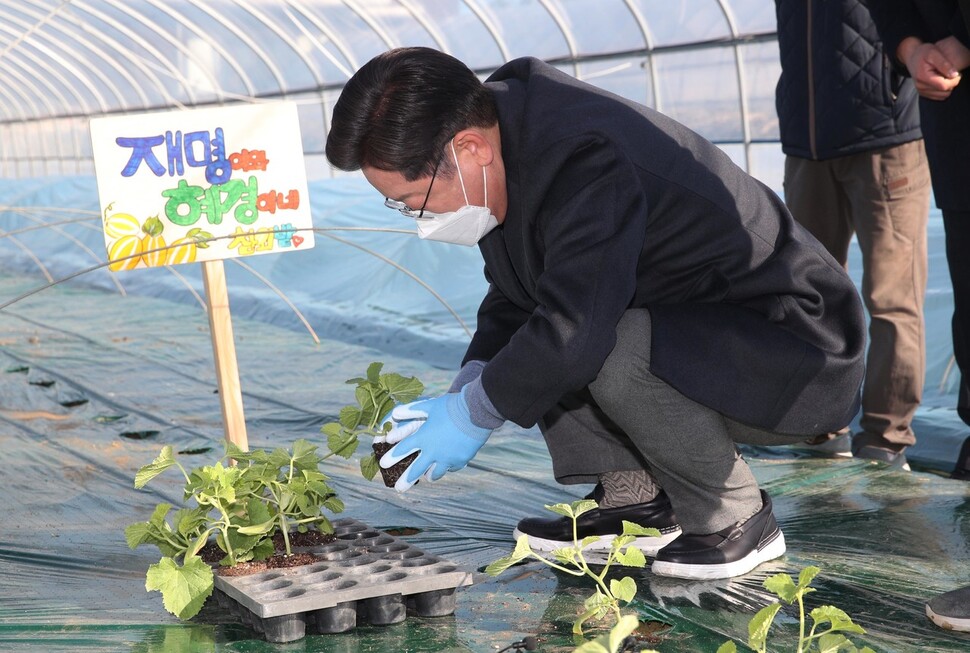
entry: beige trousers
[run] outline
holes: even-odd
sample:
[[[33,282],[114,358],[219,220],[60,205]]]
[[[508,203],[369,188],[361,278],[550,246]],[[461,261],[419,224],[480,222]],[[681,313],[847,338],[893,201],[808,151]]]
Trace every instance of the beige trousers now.
[[[927,252],[926,235],[930,190],[930,179],[922,139],[897,146],[823,161],[814,161],[790,156],[786,158],[784,186],[786,203],[796,220],[808,229],[842,265],[847,265],[848,247],[855,233],[863,256],[862,296],[870,318],[870,341],[862,399],[861,433],[856,435],[856,442],[899,449],[916,442],[910,422],[922,398],[925,369],[925,341],[923,309],[927,278]]]

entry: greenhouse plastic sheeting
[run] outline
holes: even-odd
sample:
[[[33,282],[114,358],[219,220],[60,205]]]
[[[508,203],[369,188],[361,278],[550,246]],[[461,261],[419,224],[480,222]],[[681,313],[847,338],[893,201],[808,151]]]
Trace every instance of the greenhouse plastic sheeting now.
[[[350,342],[383,342],[385,348],[420,356],[440,366],[457,365],[467,344],[476,309],[486,288],[482,273],[483,262],[477,248],[440,246],[432,249],[415,237],[413,221],[385,208],[379,195],[360,178],[315,182],[310,189],[314,226],[318,230],[315,248],[305,251],[231,259],[225,264],[234,315],[303,330],[302,322],[278,292],[295,307],[315,331]],[[56,177],[25,180],[0,180],[0,269],[26,272],[41,282],[66,278],[105,262],[105,247],[95,177]],[[80,275],[72,283],[128,294],[143,294],[194,304],[203,292],[200,265],[183,265],[112,274],[105,266]],[[0,307],[12,297],[0,297]]]
[[[483,263],[477,248],[422,241],[415,236],[413,221],[385,208],[378,193],[360,177],[312,181],[309,188],[316,239],[314,250],[227,260],[226,269],[233,316],[253,319],[309,335],[303,321],[320,337],[373,347],[449,370],[458,366],[475,325],[475,313],[487,287],[482,273]],[[18,297],[45,287],[48,281],[66,279],[70,287],[97,288],[119,294],[157,297],[198,307],[204,293],[200,265],[185,265],[111,273],[104,267],[105,251],[95,177],[72,176],[0,181],[0,272],[24,274],[24,285],[17,291],[0,295],[0,313],[8,302],[19,308]],[[954,410],[959,375],[953,367],[950,328],[952,292],[947,272],[941,215],[934,211],[929,222],[929,285],[925,304],[927,352],[926,379],[923,402],[914,419],[919,442],[906,453],[916,465],[950,471],[968,431]],[[850,275],[861,285],[861,264],[857,246],[850,249]]]
[[[148,518],[155,503],[180,500],[180,479],[163,474],[147,491],[132,488],[135,470],[153,459],[163,445],[172,445],[189,467],[209,463],[221,452],[222,427],[206,321],[199,309],[144,296],[122,298],[102,291],[54,288],[0,312],[0,464],[4,502],[0,549],[0,651],[494,651],[528,635],[539,636],[544,651],[571,651],[570,625],[593,586],[533,562],[459,590],[455,615],[433,619],[412,618],[391,627],[362,627],[343,635],[312,635],[289,645],[270,645],[214,608],[182,625],[162,609],[160,595],[144,590],[144,572],[159,556],[147,547],[129,551],[123,536],[125,525]],[[937,630],[922,614],[923,602],[934,594],[970,582],[970,485],[930,473],[889,471],[878,464],[799,457],[777,450],[749,451],[756,477],[774,497],[776,514],[788,541],[788,555],[736,580],[693,582],[659,578],[644,570],[628,570],[640,589],[634,606],[644,619],[667,624],[655,647],[662,651],[712,651],[727,638],[745,641],[747,620],[771,599],[761,585],[767,574],[817,565],[823,570],[808,605],[835,604],[868,630],[863,640],[880,651],[967,651],[970,637]],[[327,462],[334,486],[347,503],[345,514],[381,529],[406,526],[420,530],[407,541],[475,571],[510,551],[513,524],[544,505],[578,497],[589,488],[556,486],[538,433],[503,427],[466,470],[400,494],[360,478],[354,461]],[[318,436],[319,427],[353,398],[345,379],[360,375],[371,361],[384,361],[386,370],[420,377],[433,393],[446,387],[453,372],[364,346],[325,340],[316,346],[305,334],[239,318],[234,323],[251,447],[271,447]],[[0,282],[4,297],[21,293],[35,281],[7,275]],[[783,619],[779,638],[794,636],[793,612]]]
[[[190,294],[164,270],[118,274],[125,296],[102,270],[31,295],[45,283],[36,261],[57,279],[104,259],[99,232],[76,224],[61,227],[92,252],[63,236],[37,238],[0,211],[3,229],[35,255],[28,261],[5,243],[0,256],[0,304],[24,297],[0,310],[0,479],[0,651],[497,651],[530,634],[539,637],[542,651],[572,651],[571,625],[593,585],[532,562],[460,589],[454,616],[417,618],[389,627],[362,626],[341,635],[310,635],[289,645],[271,645],[212,605],[187,624],[164,612],[159,594],[145,592],[144,572],[159,556],[147,546],[130,551],[122,534],[126,525],[147,519],[156,503],[180,501],[179,475],[163,474],[145,490],[133,489],[134,473],[171,444],[188,467],[211,463],[221,454],[223,431],[206,316]],[[796,573],[809,564],[822,568],[807,606],[836,605],[868,631],[854,639],[879,651],[966,651],[970,637],[937,629],[923,616],[923,602],[938,593],[970,583],[970,484],[945,478],[966,429],[953,414],[952,378],[941,384],[948,357],[948,291],[942,266],[940,220],[931,221],[931,292],[927,307],[930,348],[928,399],[916,422],[921,444],[913,450],[915,473],[893,471],[873,462],[821,459],[787,448],[745,450],[756,476],[772,498],[789,547],[786,556],[736,580],[690,582],[654,577],[648,570],[624,569],[639,586],[630,609],[663,626],[653,647],[661,651],[713,651],[726,639],[745,642],[749,618],[772,599],[761,584],[770,573]],[[243,398],[251,447],[287,446],[299,438],[320,438],[318,429],[354,398],[345,380],[362,374],[373,360],[385,362],[385,370],[419,377],[433,395],[449,386],[468,335],[425,287],[373,255],[322,238],[316,250],[298,255],[253,257],[250,261],[303,311],[322,339],[316,344],[276,294],[227,264]],[[355,460],[329,459],[326,468],[351,517],[383,530],[406,527],[418,530],[406,541],[474,571],[512,550],[511,530],[520,517],[541,514],[541,506],[581,497],[589,486],[557,486],[539,433],[507,426],[498,431],[467,469],[401,494],[361,479]],[[482,286],[476,250],[421,242],[407,234],[351,234],[425,280],[471,325]],[[377,224],[373,193],[352,184],[315,191],[315,224]],[[23,182],[16,206],[94,208],[88,182],[75,180],[57,184],[59,196],[47,197]],[[785,609],[773,649],[793,651],[798,612]],[[179,268],[192,285],[192,266]],[[370,284],[386,268],[390,277]]]

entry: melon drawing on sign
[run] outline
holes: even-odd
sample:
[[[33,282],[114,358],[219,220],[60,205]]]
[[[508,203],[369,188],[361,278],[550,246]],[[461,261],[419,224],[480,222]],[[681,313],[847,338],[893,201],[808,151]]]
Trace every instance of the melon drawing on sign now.
[[[212,235],[198,228],[191,229],[183,236],[168,244],[164,234],[165,226],[158,216],[151,216],[142,221],[130,213],[120,212],[111,213],[115,203],[110,202],[103,213],[103,226],[106,239],[110,271],[116,271],[196,262],[198,250],[207,248]]]

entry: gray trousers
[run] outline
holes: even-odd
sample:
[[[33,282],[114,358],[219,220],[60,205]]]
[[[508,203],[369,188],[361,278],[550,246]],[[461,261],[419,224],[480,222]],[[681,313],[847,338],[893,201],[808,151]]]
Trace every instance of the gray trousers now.
[[[627,310],[617,327],[617,343],[595,380],[585,390],[565,396],[538,424],[551,454],[555,478],[562,484],[596,483],[599,473],[647,469],[669,496],[684,533],[710,534],[753,515],[762,505],[759,488],[746,462],[737,453],[735,442],[766,445],[793,444],[804,440],[807,436],[782,435],[745,426],[695,402],[649,372],[651,323],[647,309]],[[743,382],[744,370],[739,370],[739,379]]]

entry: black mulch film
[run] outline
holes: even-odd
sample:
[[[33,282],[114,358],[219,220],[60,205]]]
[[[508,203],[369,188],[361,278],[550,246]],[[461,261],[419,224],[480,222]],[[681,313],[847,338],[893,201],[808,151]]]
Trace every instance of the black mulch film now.
[[[181,487],[178,477],[160,476],[146,491],[133,489],[133,475],[167,444],[179,451],[186,466],[208,464],[221,454],[223,433],[206,318],[200,307],[58,286],[0,311],[0,492],[4,498],[0,531],[0,651],[133,651],[149,653],[241,651],[497,651],[529,635],[538,637],[541,651],[572,651],[571,627],[592,585],[531,562],[458,590],[455,614],[436,618],[410,617],[394,626],[362,626],[341,635],[309,635],[291,644],[271,645],[212,602],[192,621],[183,624],[163,610],[160,594],[145,592],[144,572],[159,556],[149,546],[130,551],[122,533],[128,524],[146,519],[158,501],[179,502]],[[816,458],[802,452],[777,448],[745,451],[760,483],[771,495],[789,547],[786,556],[734,580],[690,582],[654,577],[648,570],[622,569],[638,583],[634,609],[658,630],[653,647],[661,651],[713,651],[729,637],[743,650],[750,616],[773,599],[761,584],[767,575],[783,571],[795,575],[808,564],[822,568],[807,607],[829,604],[842,608],[868,632],[853,639],[878,651],[970,651],[970,636],[939,630],[924,617],[924,602],[936,594],[970,582],[970,484],[946,479],[946,469],[917,465],[913,473],[893,471],[874,463]],[[497,432],[469,467],[434,484],[422,483],[403,495],[360,478],[356,460],[330,459],[327,473],[348,506],[342,516],[359,520],[473,571],[512,551],[511,531],[520,517],[541,513],[543,505],[579,498],[589,487],[559,487],[552,478],[547,454],[538,432],[505,427]],[[345,380],[361,375],[371,361],[384,361],[386,370],[420,377],[432,394],[446,389],[455,371],[360,346],[325,339],[318,346],[306,335],[238,317],[234,322],[250,447],[288,446],[298,438],[319,438],[319,428],[354,398]],[[793,651],[798,613],[788,609],[779,617],[774,650]],[[5,275],[0,278],[0,297],[15,297],[36,285],[37,280]],[[933,437],[934,414],[920,416],[922,437]],[[953,428],[951,420],[937,423],[941,431]]]

